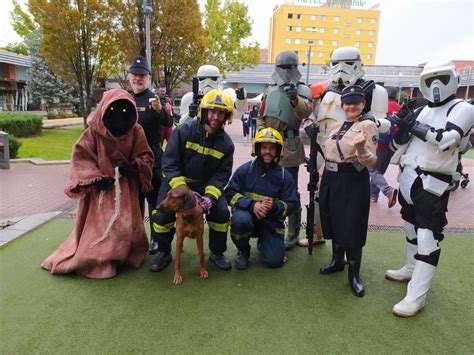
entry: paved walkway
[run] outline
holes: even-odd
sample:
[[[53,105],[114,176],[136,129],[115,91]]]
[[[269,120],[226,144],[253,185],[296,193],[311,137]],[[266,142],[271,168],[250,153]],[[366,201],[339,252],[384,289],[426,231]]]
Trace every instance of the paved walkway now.
[[[7,229],[15,229],[15,222],[24,221],[26,217],[33,215],[44,214],[46,220],[58,212],[67,212],[74,209],[77,202],[66,197],[63,192],[68,176],[69,164],[64,162],[52,165],[44,165],[40,163],[36,165],[26,162],[12,162],[10,170],[0,170],[0,244],[7,241],[6,237],[2,237]],[[447,231],[474,232],[474,220],[473,216],[474,206],[474,183],[471,182],[466,189],[459,189],[451,194],[448,210],[448,222]],[[369,221],[371,228],[380,229],[399,229],[402,225],[398,204],[392,209],[387,209],[385,197],[381,196],[378,203],[372,203]],[[233,138],[236,148],[234,160],[234,169],[250,159],[251,143],[244,140],[241,134],[241,122],[235,122],[225,129]],[[308,175],[305,168],[301,166],[300,171],[299,187],[303,205],[308,204],[308,194],[306,190],[308,181]],[[386,174],[389,183],[396,187],[397,166],[391,165]],[[474,175],[474,159],[463,159],[464,169],[472,178]],[[33,226],[35,227],[39,221],[35,216]],[[13,225],[2,230],[8,223]],[[306,221],[305,213],[303,213],[303,221]],[[76,120],[81,124],[83,119]]]

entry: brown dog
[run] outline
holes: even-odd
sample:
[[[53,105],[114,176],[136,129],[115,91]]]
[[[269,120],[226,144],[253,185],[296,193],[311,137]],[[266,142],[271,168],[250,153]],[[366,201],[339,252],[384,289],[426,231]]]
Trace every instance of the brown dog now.
[[[166,197],[158,206],[159,211],[165,213],[176,212],[176,253],[173,284],[177,285],[181,284],[183,280],[180,270],[180,259],[183,247],[184,237],[196,238],[200,262],[200,276],[203,280],[208,278],[208,272],[205,265],[205,260],[203,246],[203,232],[204,226],[203,211],[195,194],[185,185],[181,185],[168,192]]]

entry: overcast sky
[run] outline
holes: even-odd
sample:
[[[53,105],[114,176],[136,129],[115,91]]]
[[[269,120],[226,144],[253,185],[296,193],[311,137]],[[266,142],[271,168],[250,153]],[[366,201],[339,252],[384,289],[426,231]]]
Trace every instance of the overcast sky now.
[[[376,61],[377,65],[417,65],[435,59],[444,58],[462,60],[474,60],[474,0],[367,0],[367,7],[379,3],[381,12]],[[284,1],[280,0],[243,0],[248,4],[250,16],[253,21],[253,30],[252,41],[258,41],[262,49],[268,45],[269,31],[269,21],[274,7]],[[0,0],[0,46],[4,46],[6,43],[20,40],[11,28],[10,22],[11,0]],[[206,0],[199,0],[202,9]],[[18,0],[22,5],[27,0]]]

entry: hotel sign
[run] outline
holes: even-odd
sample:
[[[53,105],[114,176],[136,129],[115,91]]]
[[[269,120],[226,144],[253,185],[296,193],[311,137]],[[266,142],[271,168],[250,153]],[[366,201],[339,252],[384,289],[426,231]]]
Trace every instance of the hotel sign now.
[[[345,7],[352,6],[361,7],[365,7],[367,1],[363,0],[295,0],[295,5],[317,6],[319,6],[328,3],[330,7]]]

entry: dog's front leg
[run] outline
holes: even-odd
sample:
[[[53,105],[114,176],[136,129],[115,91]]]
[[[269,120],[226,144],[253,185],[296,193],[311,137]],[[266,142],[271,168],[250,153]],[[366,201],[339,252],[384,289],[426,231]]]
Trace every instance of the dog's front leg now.
[[[198,251],[200,262],[200,276],[203,280],[208,278],[208,273],[207,269],[205,265],[205,259],[203,247],[203,238],[202,233],[201,235],[196,237],[196,239]]]
[[[181,235],[177,233],[176,236],[177,237],[176,244],[176,254],[174,270],[174,277],[173,282],[176,286],[180,284],[184,281],[180,272],[180,260],[183,247],[184,236]]]

